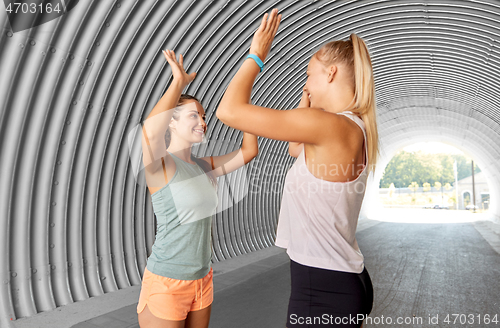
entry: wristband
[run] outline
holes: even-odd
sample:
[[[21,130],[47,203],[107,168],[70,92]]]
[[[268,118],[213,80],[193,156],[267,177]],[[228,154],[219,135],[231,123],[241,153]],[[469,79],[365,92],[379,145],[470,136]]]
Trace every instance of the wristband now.
[[[254,60],[260,68],[260,72],[262,72],[264,68],[264,64],[260,58],[258,56],[253,54],[249,54],[246,58],[246,59],[250,58]]]

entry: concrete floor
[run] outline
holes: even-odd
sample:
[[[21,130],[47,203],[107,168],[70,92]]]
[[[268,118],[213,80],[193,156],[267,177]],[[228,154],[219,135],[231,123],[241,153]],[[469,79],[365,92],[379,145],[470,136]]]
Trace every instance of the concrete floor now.
[[[366,266],[371,276],[374,287],[375,300],[370,322],[366,322],[365,327],[492,327],[483,323],[486,314],[493,318],[496,314],[500,324],[500,285],[497,280],[500,275],[500,256],[470,223],[456,224],[414,224],[382,223],[358,233],[358,240],[366,260]],[[277,265],[275,269],[235,287],[217,296],[210,326],[218,328],[240,327],[244,328],[285,327],[286,305],[289,290],[288,265]],[[447,314],[451,323],[445,322]]]
[[[500,275],[500,255],[493,248],[499,245],[500,237],[498,227],[489,223],[415,224],[366,221],[357,233],[358,242],[365,257],[365,264],[370,274],[374,287],[374,307],[364,327],[495,327],[495,324],[483,324],[487,314],[492,320],[496,314],[500,327],[500,285],[497,280]],[[210,327],[221,328],[266,328],[285,327],[286,313],[290,285],[288,256],[280,249],[273,247],[255,256],[214,267],[215,300],[213,306]],[[80,328],[139,328],[137,322],[136,303],[67,327]],[[447,315],[450,322],[445,322]],[[15,326],[21,328],[29,326]]]

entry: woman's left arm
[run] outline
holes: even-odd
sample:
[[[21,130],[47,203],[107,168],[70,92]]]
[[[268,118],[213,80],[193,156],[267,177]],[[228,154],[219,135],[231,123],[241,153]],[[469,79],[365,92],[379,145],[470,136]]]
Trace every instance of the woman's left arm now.
[[[298,108],[291,110],[278,110],[252,105],[250,101],[251,92],[255,79],[261,69],[253,59],[246,59],[230,83],[220,103],[216,113],[217,117],[224,123],[236,129],[256,135],[268,138],[279,140],[313,144],[318,144],[332,136],[332,122],[337,116],[317,108]],[[263,61],[267,57],[281,20],[281,15],[276,14],[278,9],[274,9],[269,16],[265,14],[259,27],[255,33],[251,44],[250,53],[256,55]]]

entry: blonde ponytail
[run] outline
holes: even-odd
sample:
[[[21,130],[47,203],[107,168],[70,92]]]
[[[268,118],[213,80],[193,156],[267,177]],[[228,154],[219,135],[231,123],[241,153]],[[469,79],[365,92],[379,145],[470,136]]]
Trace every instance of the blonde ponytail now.
[[[376,119],[376,108],[375,89],[371,59],[367,46],[363,40],[353,33],[349,36],[353,47],[354,66],[355,96],[354,100],[355,102],[353,112],[358,112],[361,116],[366,128],[368,143],[368,158],[369,172],[374,171],[378,158],[379,152],[378,135],[378,131]]]
[[[378,133],[376,118],[376,107],[375,90],[372,65],[370,55],[367,47],[364,41],[354,33],[349,36],[349,41],[333,41],[328,43],[321,47],[315,55],[317,59],[327,66],[337,63],[341,63],[351,70],[353,78],[354,98],[351,107],[346,109],[351,111],[356,114],[361,116],[366,128],[368,156],[368,172],[373,172],[378,159],[379,152]]]

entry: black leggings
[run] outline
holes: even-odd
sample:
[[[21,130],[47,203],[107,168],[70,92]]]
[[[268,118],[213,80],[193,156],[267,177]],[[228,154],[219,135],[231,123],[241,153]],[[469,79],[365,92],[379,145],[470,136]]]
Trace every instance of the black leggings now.
[[[290,266],[291,276],[291,294],[289,302],[287,318],[287,328],[300,327],[342,327],[357,328],[361,326],[363,318],[371,313],[373,301],[373,288],[370,277],[366,268],[360,274],[311,267],[300,264],[291,260]]]

